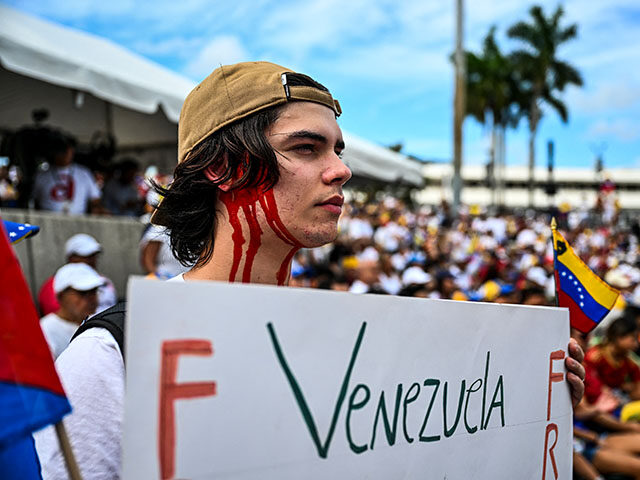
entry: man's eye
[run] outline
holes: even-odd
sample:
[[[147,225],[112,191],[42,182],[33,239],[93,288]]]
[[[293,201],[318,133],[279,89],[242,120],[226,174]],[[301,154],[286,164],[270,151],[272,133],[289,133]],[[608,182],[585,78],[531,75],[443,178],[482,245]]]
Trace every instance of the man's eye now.
[[[299,145],[293,148],[298,152],[303,154],[307,154],[314,153],[315,149],[314,145],[310,144],[306,144],[302,145]]]

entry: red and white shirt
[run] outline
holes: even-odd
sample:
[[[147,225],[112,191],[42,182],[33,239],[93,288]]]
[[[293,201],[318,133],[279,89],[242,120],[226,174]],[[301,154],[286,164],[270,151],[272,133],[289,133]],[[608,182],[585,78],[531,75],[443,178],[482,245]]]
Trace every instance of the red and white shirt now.
[[[65,167],[59,167],[51,166],[48,170],[38,173],[35,179],[33,196],[41,209],[72,214],[82,214],[87,212],[89,201],[101,198],[101,192],[90,171],[85,167],[75,164]]]

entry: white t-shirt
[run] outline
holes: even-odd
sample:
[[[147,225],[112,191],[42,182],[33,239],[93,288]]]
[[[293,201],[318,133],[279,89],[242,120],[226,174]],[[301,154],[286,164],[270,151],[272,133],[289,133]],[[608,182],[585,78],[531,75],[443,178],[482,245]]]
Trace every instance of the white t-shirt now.
[[[169,279],[187,271],[189,268],[182,265],[173,255],[170,245],[170,239],[168,231],[165,227],[150,225],[144,234],[140,242],[140,247],[141,251],[149,242],[155,241],[160,243],[160,247],[156,261],[156,271],[154,272],[160,279]]]
[[[103,286],[98,288],[98,306],[94,314],[94,315],[103,311],[109,308],[117,303],[117,293],[114,285],[112,281],[108,278],[102,275],[101,276],[104,282]]]
[[[118,480],[121,475],[121,447],[124,398],[125,372],[123,358],[117,343],[113,337],[106,329],[95,327],[87,330],[79,335],[60,356],[56,362],[56,368],[73,409],[72,413],[64,417],[64,423],[83,478],[94,480]],[[68,479],[67,473],[54,429],[50,426],[34,435],[36,446],[42,469],[43,480]],[[169,281],[184,282],[183,275],[178,275]]]
[[[79,326],[78,324],[69,321],[62,318],[55,313],[51,313],[41,318],[40,323],[41,328],[53,355],[54,359],[58,357],[61,353],[68,345],[73,335]]]
[[[64,423],[83,478],[95,480],[114,480],[120,478],[121,466],[121,438],[123,414],[125,372],[122,356],[116,341],[105,328],[92,328],[79,335],[59,357],[55,363],[63,386],[73,409],[72,413],[64,417]],[[41,465],[43,480],[56,480],[68,478],[63,458],[53,426],[50,426],[34,434],[35,443]]]
[[[44,210],[74,214],[82,214],[87,212],[89,201],[101,198],[101,192],[90,171],[82,166],[73,164],[66,167],[58,167],[52,166],[46,171],[38,173],[35,178],[33,196],[38,203],[40,208]]]

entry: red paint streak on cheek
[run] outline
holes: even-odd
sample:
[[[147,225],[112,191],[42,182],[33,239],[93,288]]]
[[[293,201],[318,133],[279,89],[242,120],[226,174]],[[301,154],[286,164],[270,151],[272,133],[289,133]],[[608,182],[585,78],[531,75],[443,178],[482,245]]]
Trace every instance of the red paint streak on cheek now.
[[[228,281],[233,282],[237,273],[242,253],[242,247],[245,240],[242,231],[242,226],[238,214],[240,206],[236,197],[235,192],[221,192],[219,196],[220,201],[225,205],[227,210],[230,224],[232,228],[233,255],[232,265]]]
[[[242,282],[246,283],[250,282],[252,269],[255,257],[261,245],[262,230],[257,219],[256,206],[258,201],[264,212],[267,224],[282,241],[293,247],[286,256],[276,275],[277,285],[285,285],[289,271],[289,265],[296,252],[303,246],[285,226],[279,215],[275,197],[272,190],[266,192],[261,188],[243,188],[227,192],[220,192],[219,199],[227,207],[230,225],[232,226],[233,258],[229,279],[230,283],[236,280],[245,241],[242,230],[242,225],[239,218],[239,212],[241,208],[249,226],[249,243],[246,254],[245,262],[242,274]]]
[[[302,249],[303,245],[287,230],[279,216],[278,210],[274,195],[271,189],[260,198],[260,203],[265,213],[266,219],[269,225],[276,234],[280,238],[287,243]]]
[[[247,284],[250,280],[254,259],[260,246],[262,231],[257,220],[256,207],[258,200],[262,195],[262,188],[244,188],[227,192],[219,192],[219,200],[226,206],[229,218],[229,222],[232,227],[233,257],[231,270],[229,276],[229,282],[235,282],[242,256],[245,239],[243,235],[242,226],[239,216],[240,208],[243,211],[249,228],[249,244],[247,248],[246,256],[241,280]]]
[[[265,213],[267,223],[280,239],[292,246],[292,248],[285,258],[278,271],[276,277],[278,285],[285,285],[289,271],[289,265],[296,252],[303,246],[288,230],[284,225],[279,215],[275,197],[271,189],[260,198],[260,203]]]
[[[255,203],[250,205],[243,205],[243,211],[248,222],[250,239],[246,255],[242,279],[243,283],[249,283],[254,259],[261,244],[261,239],[262,231],[258,222],[256,212],[256,206]]]
[[[281,265],[279,270],[277,274],[277,285],[285,285],[289,272],[289,266],[292,259],[295,254],[299,249],[300,247],[294,246],[287,255]]]

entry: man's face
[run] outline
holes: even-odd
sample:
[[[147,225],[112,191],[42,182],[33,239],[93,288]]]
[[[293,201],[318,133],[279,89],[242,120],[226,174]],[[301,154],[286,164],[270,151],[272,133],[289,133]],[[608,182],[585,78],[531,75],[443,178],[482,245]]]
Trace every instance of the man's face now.
[[[86,317],[94,313],[98,305],[97,290],[98,288],[86,291],[79,291],[72,288],[68,288],[59,294],[58,297],[60,304],[71,317],[69,320],[78,323],[82,322]]]
[[[280,217],[284,225],[298,241],[306,247],[316,247],[332,241],[337,237],[337,223],[342,210],[343,195],[342,186],[351,176],[351,172],[342,161],[340,155],[344,147],[344,142],[333,111],[322,105],[310,102],[291,102],[282,109],[278,120],[267,129],[266,136],[276,153],[280,168],[280,178],[273,190]]]
[[[64,167],[69,166],[72,162],[74,154],[74,150],[72,147],[68,147],[65,151],[58,154],[56,156],[54,159],[55,166],[60,167]]]
[[[82,256],[75,254],[70,255],[68,258],[68,263],[84,263],[92,267],[95,271],[97,268],[97,264],[98,260],[99,252],[92,255],[86,256]]]

